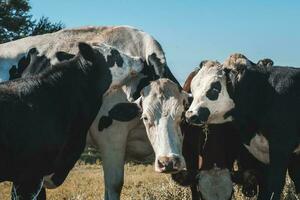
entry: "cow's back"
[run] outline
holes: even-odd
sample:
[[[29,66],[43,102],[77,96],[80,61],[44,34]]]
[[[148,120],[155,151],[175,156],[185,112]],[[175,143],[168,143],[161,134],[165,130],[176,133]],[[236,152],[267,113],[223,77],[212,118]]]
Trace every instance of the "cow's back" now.
[[[41,35],[28,37],[14,41],[2,44],[0,44],[0,81],[8,80],[8,71],[13,65],[17,66],[20,59],[25,56],[29,49],[36,48],[40,55],[44,55],[50,59],[51,64],[54,64],[58,62],[55,54],[60,51],[66,52],[72,54],[78,54],[77,42],[84,42],[93,45],[98,45],[102,43],[108,44],[129,55],[133,56],[137,56],[143,59],[149,64],[148,57],[154,53],[155,53],[156,57],[160,59],[160,62],[165,63],[165,55],[160,45],[153,37],[146,33],[133,27],[125,26],[91,26],[89,27],[82,27],[71,29],[64,29],[57,32]]]

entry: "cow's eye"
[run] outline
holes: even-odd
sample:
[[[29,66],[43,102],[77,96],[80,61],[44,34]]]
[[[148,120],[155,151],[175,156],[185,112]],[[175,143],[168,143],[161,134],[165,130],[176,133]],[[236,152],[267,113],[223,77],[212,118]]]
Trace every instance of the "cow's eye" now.
[[[144,122],[148,122],[148,117],[144,116],[141,117]]]

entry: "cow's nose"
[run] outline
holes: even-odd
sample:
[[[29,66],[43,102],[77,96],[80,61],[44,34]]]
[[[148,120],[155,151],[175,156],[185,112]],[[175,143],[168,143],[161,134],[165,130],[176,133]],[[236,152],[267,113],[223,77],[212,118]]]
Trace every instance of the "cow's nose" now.
[[[208,119],[210,115],[210,112],[208,108],[206,107],[200,107],[198,111],[198,119],[201,123],[206,122],[207,122]]]
[[[186,119],[187,122],[190,123],[195,123],[196,122],[198,118],[197,114],[196,113],[195,115],[193,111],[187,111],[185,115]]]
[[[202,124],[206,123],[210,115],[210,112],[208,108],[204,107],[200,107],[197,113],[196,113],[192,111],[187,111],[186,114],[186,120],[188,123],[197,124]]]
[[[180,162],[180,158],[177,156],[167,157],[169,156],[162,156],[158,158],[157,163],[158,161],[158,166],[160,170],[160,172],[166,173],[170,173],[179,171]]]

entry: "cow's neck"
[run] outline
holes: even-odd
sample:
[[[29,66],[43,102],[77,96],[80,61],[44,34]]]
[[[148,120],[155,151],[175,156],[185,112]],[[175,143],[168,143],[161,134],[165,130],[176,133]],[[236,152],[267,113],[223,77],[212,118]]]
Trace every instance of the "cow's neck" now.
[[[270,91],[270,87],[267,81],[268,79],[268,73],[265,72],[258,69],[246,69],[244,74],[241,78],[236,84],[233,98],[235,103],[234,117],[242,130],[248,132],[248,136],[252,135],[256,131],[260,128],[260,120],[267,107],[266,105],[269,103],[269,99],[268,99]]]

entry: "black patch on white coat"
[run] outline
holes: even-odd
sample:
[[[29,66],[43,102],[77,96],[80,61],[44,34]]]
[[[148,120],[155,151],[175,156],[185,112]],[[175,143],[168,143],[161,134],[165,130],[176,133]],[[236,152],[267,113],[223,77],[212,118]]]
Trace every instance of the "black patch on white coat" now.
[[[144,87],[145,87],[151,83],[149,82],[156,80],[160,78],[167,78],[169,79],[178,85],[178,88],[180,92],[182,91],[182,87],[181,86],[177,80],[171,72],[166,63],[162,63],[160,59],[157,57],[156,53],[152,53],[154,54],[149,55],[147,59],[149,63],[149,66],[144,60],[144,67],[142,71],[141,72],[145,77],[141,79],[139,83],[138,84],[137,88],[133,95],[134,100],[135,100],[140,97],[140,93]]]
[[[30,64],[32,55],[34,54],[38,54],[38,52],[36,48],[31,48],[28,52],[26,56],[21,57],[19,61],[18,62],[17,66],[15,65],[13,65],[9,71],[9,80],[14,80],[12,79],[20,78],[23,72],[28,66]]]
[[[218,81],[216,82],[211,83],[210,89],[206,92],[206,95],[208,99],[214,101],[218,99],[220,91],[221,91],[221,83]]]
[[[208,108],[206,107],[200,107],[198,111],[197,122],[195,123],[200,122],[199,124],[207,122],[209,115],[210,117],[210,112]]]
[[[23,77],[30,76],[34,74],[37,74],[41,72],[50,66],[50,59],[49,59],[44,55],[40,56],[38,55],[39,53],[36,48],[33,48],[29,50],[27,55],[26,57],[24,56],[20,59],[18,63],[18,67],[17,68],[14,64],[12,67],[9,71],[9,80],[17,79],[18,78]]]
[[[118,51],[114,49],[112,49],[110,53],[112,54],[110,55],[108,55],[107,58],[107,62],[109,66],[109,67],[113,67],[116,63],[118,67],[122,67],[123,65],[123,61],[124,63],[123,59],[120,54],[119,51]]]
[[[129,121],[133,119],[139,115],[140,113],[140,107],[135,103],[120,103],[118,104],[117,104],[108,112],[109,116],[110,117],[115,120],[125,122]]]
[[[140,97],[140,93],[144,87],[145,87],[150,84],[150,81],[156,80],[161,77],[157,75],[154,69],[153,65],[147,65],[145,61],[144,66],[144,67],[141,72],[145,77],[140,80],[137,86],[136,90],[133,94],[133,99],[135,100]]]
[[[98,129],[99,131],[103,131],[104,129],[109,127],[112,123],[113,121],[111,117],[106,116],[102,116],[99,121],[98,125]]]
[[[74,54],[66,53],[68,52],[59,51],[57,53],[56,51],[56,55],[55,53],[57,59],[59,60],[57,61],[61,61],[59,62],[72,59],[72,58],[76,56]]]

